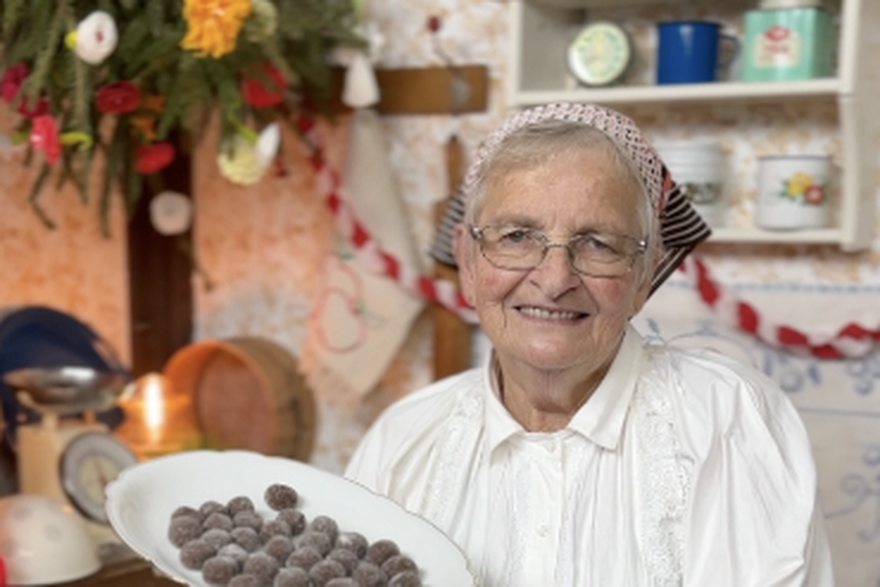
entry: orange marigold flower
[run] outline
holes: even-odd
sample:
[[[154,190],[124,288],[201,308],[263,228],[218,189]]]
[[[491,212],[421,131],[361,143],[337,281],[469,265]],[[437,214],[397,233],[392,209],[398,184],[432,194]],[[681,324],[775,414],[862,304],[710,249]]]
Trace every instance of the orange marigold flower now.
[[[195,51],[201,56],[209,55],[214,58],[218,58],[234,50],[238,36],[245,20],[251,15],[253,9],[252,0],[184,0],[184,16],[188,24],[187,34],[181,42],[182,48]]]

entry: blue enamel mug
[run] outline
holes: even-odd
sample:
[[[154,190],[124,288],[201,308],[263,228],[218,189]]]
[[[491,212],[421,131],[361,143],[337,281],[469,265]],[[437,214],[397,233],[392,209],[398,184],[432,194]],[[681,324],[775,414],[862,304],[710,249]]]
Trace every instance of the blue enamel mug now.
[[[726,67],[739,52],[739,41],[736,37],[722,33],[720,24],[703,21],[677,21],[658,24],[657,84],[698,83],[716,81],[718,69]],[[722,42],[730,43],[730,51],[726,52],[726,56],[722,61],[720,47]]]

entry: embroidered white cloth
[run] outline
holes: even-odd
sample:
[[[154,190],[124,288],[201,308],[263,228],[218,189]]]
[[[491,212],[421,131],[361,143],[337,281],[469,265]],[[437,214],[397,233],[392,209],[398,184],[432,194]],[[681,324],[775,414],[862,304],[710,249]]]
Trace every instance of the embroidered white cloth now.
[[[787,397],[764,375],[711,352],[644,345],[639,334],[631,328],[605,380],[564,430],[553,433],[528,433],[510,417],[497,397],[491,363],[434,384],[399,401],[380,416],[355,453],[345,475],[432,521],[463,549],[482,587],[639,587],[643,586],[730,587],[827,587],[833,585],[831,562],[816,491],[815,468],[804,426]]]
[[[301,365],[311,388],[324,400],[344,404],[355,404],[378,383],[404,342],[414,321],[424,306],[424,300],[407,291],[397,282],[379,275],[371,265],[377,261],[366,251],[358,253],[346,237],[340,239],[335,253],[326,260],[324,278],[309,318],[307,337],[301,356]],[[408,267],[420,268],[418,251],[406,220],[405,205],[398,193],[393,171],[388,160],[387,145],[378,112],[363,107],[352,112],[350,155],[346,173],[347,203],[380,245]]]

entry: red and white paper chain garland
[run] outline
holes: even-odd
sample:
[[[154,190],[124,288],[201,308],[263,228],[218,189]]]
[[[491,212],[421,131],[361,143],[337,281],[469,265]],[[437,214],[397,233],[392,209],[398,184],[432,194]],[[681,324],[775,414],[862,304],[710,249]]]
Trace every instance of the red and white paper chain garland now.
[[[394,280],[405,291],[447,308],[469,323],[476,323],[476,315],[473,309],[466,301],[454,282],[443,279],[432,279],[402,262],[395,256],[383,249],[357,217],[344,196],[345,188],[340,174],[328,164],[323,156],[319,141],[312,126],[301,122],[301,126],[315,148],[312,164],[318,179],[318,183],[325,196],[327,204],[334,215],[340,235],[355,247],[358,257],[372,273]]]
[[[755,336],[767,344],[822,359],[858,358],[868,354],[880,340],[880,329],[873,330],[854,323],[849,323],[839,328],[833,336],[812,334],[795,327],[778,323],[764,316],[752,305],[740,299],[730,288],[726,288],[713,279],[704,261],[696,255],[690,255],[679,268],[691,279],[700,298],[720,315],[725,321]]]

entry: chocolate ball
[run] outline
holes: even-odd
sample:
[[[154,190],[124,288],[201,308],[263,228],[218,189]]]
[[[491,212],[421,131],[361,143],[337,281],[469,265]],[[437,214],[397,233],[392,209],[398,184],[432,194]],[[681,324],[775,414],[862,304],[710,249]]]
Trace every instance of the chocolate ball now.
[[[180,548],[189,542],[200,537],[202,533],[202,526],[198,517],[184,515],[172,518],[168,532],[168,537],[170,541],[175,547]]]
[[[202,573],[205,580],[209,583],[216,585],[227,585],[233,577],[237,575],[240,569],[239,565],[234,559],[223,556],[215,556],[205,561],[202,569]]]
[[[318,587],[324,587],[332,579],[346,576],[346,569],[338,562],[326,559],[314,564],[309,571],[309,575]]]
[[[286,567],[297,567],[307,571],[318,562],[320,562],[323,558],[322,554],[317,550],[315,548],[306,546],[304,547],[297,548],[293,551],[285,562]]]
[[[254,529],[247,527],[239,527],[234,529],[229,533],[234,542],[250,553],[256,551],[262,547],[262,541],[259,534]]]
[[[335,546],[339,548],[343,548],[351,550],[356,554],[358,558],[363,558],[366,554],[369,544],[366,538],[361,534],[357,532],[340,532],[336,539]]]
[[[258,579],[263,584],[270,584],[281,567],[280,563],[273,557],[261,551],[252,553],[244,563],[242,569],[244,573],[252,575]]]
[[[298,499],[298,494],[295,489],[288,485],[280,483],[276,483],[269,486],[264,493],[264,499],[267,505],[272,509],[278,511],[284,509],[297,507]]]
[[[312,587],[312,582],[307,571],[298,567],[289,567],[280,569],[274,580],[273,587]]]
[[[400,554],[399,548],[395,542],[387,539],[381,539],[369,545],[365,558],[377,565],[380,566],[387,560],[393,556]]]
[[[278,512],[275,519],[283,521],[287,523],[291,530],[291,534],[294,536],[301,534],[305,529],[307,525],[307,521],[305,515],[300,510],[293,508],[286,508],[279,511]]]
[[[189,569],[197,570],[201,569],[205,562],[216,554],[216,549],[201,539],[197,539],[188,542],[181,548],[179,556],[180,560],[185,567]]]

